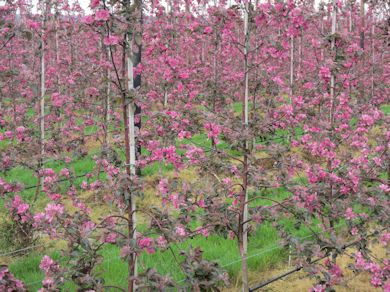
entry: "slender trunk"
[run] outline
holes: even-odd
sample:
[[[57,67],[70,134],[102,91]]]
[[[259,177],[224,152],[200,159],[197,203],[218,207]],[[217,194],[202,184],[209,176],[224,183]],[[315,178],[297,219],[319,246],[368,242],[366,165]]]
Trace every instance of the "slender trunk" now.
[[[133,64],[128,52],[126,52],[126,48],[124,48],[123,53],[122,64],[123,76],[128,78],[127,87],[127,93],[123,93],[122,103],[123,115],[123,119],[125,130],[125,138],[126,172],[130,177],[135,176],[135,171],[134,167],[135,163],[134,154],[135,150],[134,143],[134,123],[130,122],[134,120],[134,112],[132,104],[133,101],[129,99],[130,90],[133,90]],[[136,233],[135,230],[135,212],[132,211],[135,210],[134,194],[131,194],[127,202],[128,228],[128,235],[130,240],[135,240]],[[128,259],[128,291],[131,292],[135,291],[135,285],[134,276],[136,276],[136,255],[132,252]],[[128,37],[126,34],[126,41]]]
[[[374,81],[375,63],[375,45],[374,41],[375,29],[375,23],[373,18],[371,29],[371,98],[375,97],[374,96]]]
[[[107,80],[106,91],[106,113],[105,117],[106,121],[106,127],[107,131],[106,138],[106,144],[109,145],[110,143],[110,133],[109,135],[110,127],[110,121],[111,117],[110,113],[111,109],[111,102],[110,98],[111,92],[111,78],[110,71],[111,70],[107,69],[106,76]],[[110,50],[107,50],[108,57],[111,58],[110,55],[111,54]]]
[[[353,7],[351,2],[349,5],[349,32],[351,33],[353,29]]]
[[[12,114],[13,126],[12,130],[15,132],[16,131],[17,123],[17,118],[16,120],[17,114],[17,109],[16,111],[17,105],[17,101],[14,95],[15,90],[14,89],[14,82],[12,79],[9,85],[10,89],[10,96],[12,99],[12,107],[13,111]],[[12,68],[13,64],[12,63],[13,57],[12,53],[13,49],[12,44],[13,44],[11,39],[10,45],[10,49],[8,51],[8,67],[11,68]]]
[[[56,10],[55,17],[55,47],[56,61],[56,65],[55,67],[59,69],[60,64],[59,45],[59,35],[58,37],[59,23],[58,16],[59,12],[57,11]],[[56,76],[56,82],[57,92],[60,92],[60,84],[59,75],[60,73],[58,69]]]
[[[247,139],[244,139],[244,158],[242,178],[243,189],[240,195],[240,208],[238,237],[240,253],[242,261],[242,291],[248,291],[249,287],[248,278],[247,251],[248,233],[247,227],[248,215],[248,203],[247,205],[248,197],[248,163],[249,147]],[[248,70],[249,40],[249,9],[250,1],[246,1],[244,9],[244,35],[245,39],[244,56],[244,94],[242,114],[243,114],[242,119],[244,128],[247,129],[249,125],[249,74]]]
[[[104,113],[104,139],[103,144],[106,148],[109,146],[110,142],[109,132],[110,114],[111,107],[110,103],[111,85],[111,81],[110,70],[107,68],[105,72],[103,73],[106,80],[105,97],[104,108],[105,106]],[[109,48],[110,47],[104,47],[103,43],[101,41],[102,47],[102,53],[103,57],[105,55],[107,60],[111,60],[111,52]]]
[[[331,103],[330,112],[330,124],[332,128],[334,120],[333,114],[334,116],[335,98],[335,74],[333,69],[331,70],[330,89],[330,99]],[[335,49],[335,44],[336,24],[336,4],[335,0],[333,0],[332,19],[332,28],[331,32],[332,36],[331,45],[331,53],[334,59],[336,54]]]
[[[46,3],[42,3],[42,16],[41,41],[40,64],[40,113],[39,118],[40,124],[39,122],[40,128],[40,154],[39,169],[43,169],[43,162],[45,151],[45,146],[44,148],[45,140],[45,123],[44,119],[45,113],[45,90],[46,92],[45,83],[45,42],[44,38],[46,17]],[[40,176],[40,183],[42,190],[44,186],[44,181],[42,176]]]
[[[55,16],[54,20],[55,24],[55,53],[56,57],[55,62],[55,68],[57,68],[56,77],[56,89],[58,93],[61,93],[60,82],[60,73],[61,75],[60,68],[60,53],[59,36],[58,32],[59,30],[60,24],[58,7],[56,6]],[[61,110],[57,108],[55,111],[56,116],[58,120],[58,135],[61,131],[62,126],[63,128],[62,121],[62,117]]]
[[[361,0],[360,3],[360,46],[363,50],[364,49],[365,43],[365,35],[364,31],[365,23],[365,13],[364,4],[364,0]]]
[[[206,42],[202,41],[201,49],[201,53],[200,58],[202,65],[205,61],[205,56],[204,58],[205,54],[205,43]]]
[[[168,104],[168,95],[166,87],[164,85],[164,100],[163,104],[164,108],[166,108]]]
[[[301,29],[301,32],[299,40],[298,57],[299,57],[298,64],[297,77],[298,75],[298,81],[300,77],[301,78],[302,61],[303,59],[303,40],[304,42],[303,36],[303,32]]]
[[[324,35],[324,17],[322,14],[321,19],[321,35]],[[322,45],[321,47],[321,61],[325,60],[324,59],[324,49]]]
[[[141,85],[141,75],[134,76],[133,69],[141,62],[142,22],[142,5],[141,0],[134,2],[136,17],[139,21],[139,31],[136,29],[130,33],[126,34],[126,39],[129,46],[124,52],[123,66],[127,66],[127,88],[128,94],[124,99],[124,112],[125,132],[126,154],[127,174],[131,177],[137,176],[136,165],[137,153],[140,154],[140,149],[137,145],[136,138],[136,128],[140,129],[142,120],[136,121],[136,115],[141,113],[141,108],[134,102],[135,94],[135,90],[138,90]],[[136,241],[136,201],[135,194],[131,192],[127,208],[128,222],[128,233],[132,241]],[[128,291],[132,292],[137,290],[134,277],[137,277],[137,258],[135,253],[132,253],[128,261]],[[133,50],[133,41],[136,51]],[[130,14],[129,19],[132,17]]]
[[[332,67],[331,73],[330,88],[330,99],[331,103],[330,110],[330,115],[329,119],[330,125],[330,135],[331,141],[333,136],[334,121],[335,101],[335,78],[336,80],[335,72]],[[333,0],[332,5],[332,30],[331,53],[335,62],[336,59],[336,54],[335,39],[337,19],[337,11],[336,0]],[[334,187],[331,182],[329,193],[330,205],[333,206]],[[328,172],[331,173],[332,171],[331,166],[331,162],[329,161],[327,166],[328,168]],[[329,219],[329,223],[332,228],[334,224],[333,219]]]
[[[190,14],[190,5],[189,0],[185,0],[185,8],[186,14]]]
[[[293,91],[294,75],[294,38],[292,35],[290,38],[290,101],[292,102]]]
[[[365,43],[365,17],[364,0],[361,0],[360,3],[360,46],[363,51],[363,53],[361,57],[362,59],[362,66],[361,70],[364,70],[365,64],[365,55],[364,51]],[[365,99],[365,93],[364,76],[363,79],[360,81],[361,93],[360,103],[363,103]]]
[[[214,45],[213,64],[213,71],[214,83],[212,101],[212,109],[214,113],[216,110],[217,89],[218,80],[217,79],[217,61],[218,43],[218,33],[216,29],[214,31]]]

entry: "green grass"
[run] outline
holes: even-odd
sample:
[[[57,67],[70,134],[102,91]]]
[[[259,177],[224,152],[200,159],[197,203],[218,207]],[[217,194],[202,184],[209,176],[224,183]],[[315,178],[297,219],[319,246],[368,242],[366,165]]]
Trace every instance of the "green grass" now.
[[[204,252],[204,259],[215,261],[229,273],[233,280],[238,276],[241,270],[241,263],[238,248],[235,240],[226,239],[221,236],[216,235],[212,235],[208,237],[199,236],[179,244],[173,245],[172,248],[179,262],[183,260],[178,254],[179,250],[187,250],[190,246],[195,247],[199,246]],[[278,246],[279,235],[273,226],[269,223],[264,223],[249,237],[248,258],[248,266],[250,271],[261,272],[276,266],[281,262],[287,259],[288,251]],[[104,259],[101,265],[97,268],[96,272],[105,280],[105,285],[114,285],[126,287],[127,279],[127,265],[119,256],[119,249],[114,246],[106,246],[101,253]],[[40,260],[45,253],[40,253],[36,252],[16,259],[9,265],[10,269],[16,277],[27,283],[32,291],[38,290],[41,286],[40,282],[43,278],[43,274],[39,267]],[[184,285],[184,276],[170,251],[158,251],[154,254],[143,253],[140,257],[139,262],[141,271],[145,268],[155,268],[162,274],[169,275]],[[295,229],[293,221],[285,219],[282,223],[289,232],[300,238],[306,237],[310,235],[309,229],[305,228]],[[66,263],[66,259],[60,256],[60,251],[49,251],[48,254],[54,259],[58,261],[62,264]],[[74,290],[74,285],[70,282],[66,284],[65,291]]]
[[[390,104],[386,104],[388,105],[383,105],[381,108],[381,109],[385,115],[389,115],[390,113]]]
[[[238,275],[241,269],[241,263],[238,248],[235,240],[226,239],[217,235],[212,235],[207,238],[200,236],[179,244],[172,246],[172,249],[180,261],[184,260],[178,254],[179,250],[187,250],[190,246],[195,247],[200,246],[204,252],[204,259],[216,261],[228,271],[233,278]],[[287,251],[277,246],[278,236],[276,230],[267,223],[262,225],[250,238],[249,242],[248,263],[250,270],[255,271],[261,271],[275,266],[287,257]],[[127,264],[119,258],[119,248],[112,246],[107,246],[102,253],[104,260],[97,270],[105,281],[106,285],[117,285],[126,288]],[[38,290],[41,286],[40,282],[43,278],[43,274],[39,268],[39,264],[44,253],[33,253],[14,260],[9,266],[14,275],[28,284],[30,289],[34,291]],[[159,251],[154,254],[149,254],[143,253],[139,258],[141,272],[143,267],[148,268],[153,267],[161,273],[165,275],[169,275],[177,281],[183,280],[184,276],[170,251],[159,252]],[[64,264],[67,259],[62,258],[57,250],[48,253],[52,258]],[[72,284],[68,283],[67,287],[72,289]]]

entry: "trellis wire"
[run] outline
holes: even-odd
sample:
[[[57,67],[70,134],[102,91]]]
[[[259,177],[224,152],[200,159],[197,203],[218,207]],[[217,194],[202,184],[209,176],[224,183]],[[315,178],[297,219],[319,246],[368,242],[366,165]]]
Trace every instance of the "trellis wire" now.
[[[93,172],[88,172],[83,174],[75,176],[71,176],[72,179],[78,179],[86,176],[92,173]],[[60,179],[55,181],[54,183],[59,183],[67,181],[69,181],[69,178],[63,178],[65,179]],[[27,187],[20,191],[24,191],[38,187],[36,185],[32,185]],[[2,194],[5,194],[14,193],[14,191],[7,191]],[[106,171],[104,170],[100,170],[99,173],[103,173]]]
[[[35,245],[24,248],[19,249],[8,252],[4,252],[0,254],[0,257],[3,257],[19,253],[20,252],[29,250],[34,249],[36,248],[46,246],[42,244],[38,244],[40,245]]]
[[[254,258],[272,251],[283,247],[284,246],[280,244],[276,244],[276,245],[269,247],[271,248],[263,249],[257,253],[255,253],[246,257],[246,259]],[[221,268],[224,268],[240,262],[242,261],[242,258],[239,258],[235,260],[226,264],[222,265]],[[310,234],[310,235],[299,237],[299,240],[302,240],[314,237],[316,235],[314,234]],[[116,257],[103,262],[105,264],[115,261],[119,261],[120,259]],[[288,275],[293,273],[297,268],[294,269],[285,273],[280,277],[282,278]],[[25,286],[30,286],[42,282],[40,281],[36,281],[34,282],[26,283]],[[261,287],[256,289],[256,287],[254,288],[249,290],[249,292],[254,291],[261,288]],[[337,229],[345,225],[345,223],[344,223],[337,226],[336,227]],[[183,279],[179,281],[176,283],[181,283],[185,281],[187,279]],[[328,231],[333,228],[329,228],[322,231],[324,232]],[[116,251],[109,253],[109,255],[112,255],[116,253]],[[315,261],[311,262],[314,263],[322,259],[324,258],[322,258]],[[301,267],[297,272],[298,271],[303,268]],[[369,236],[376,234],[374,233]]]
[[[297,267],[279,275],[271,278],[261,283],[253,288],[250,288],[248,292],[252,292],[264,287],[285,277],[296,272],[300,271],[304,266],[300,265],[302,266],[297,266]],[[344,245],[339,249],[344,250],[361,242],[361,239],[359,239]],[[330,255],[328,254],[325,255],[314,260],[310,262],[312,264],[316,263],[324,259]],[[375,231],[368,235],[367,234],[367,238],[368,238],[374,235],[378,234],[379,231]]]
[[[255,257],[256,257],[282,247],[284,246],[280,244],[277,244],[267,249],[264,249],[259,252],[246,257],[245,258],[245,259],[249,259]],[[238,263],[242,261],[242,260],[241,256],[240,258],[221,266],[221,268],[226,268],[224,267],[230,266],[236,263]],[[310,234],[310,235],[299,237],[299,240],[302,240],[314,237],[316,235],[314,234]],[[345,225],[346,224],[341,224],[336,227],[337,228],[339,228]],[[333,228],[329,228],[322,231],[324,232],[328,231]],[[180,283],[186,280],[184,279],[183,279],[178,282],[179,283]]]

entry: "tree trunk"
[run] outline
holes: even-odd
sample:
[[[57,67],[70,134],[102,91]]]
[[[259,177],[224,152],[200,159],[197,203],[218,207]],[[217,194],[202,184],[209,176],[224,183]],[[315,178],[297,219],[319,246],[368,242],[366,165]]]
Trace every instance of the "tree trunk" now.
[[[365,43],[365,32],[364,34],[365,21],[364,19],[365,15],[364,0],[361,0],[360,3],[360,46],[363,50],[364,49]]]
[[[135,117],[141,113],[141,108],[134,102],[135,94],[135,90],[138,90],[141,85],[141,75],[134,76],[133,70],[141,61],[142,39],[141,28],[136,29],[130,33],[126,34],[126,39],[129,46],[125,51],[124,62],[127,66],[127,88],[128,94],[125,98],[124,103],[125,140],[126,146],[126,168],[127,174],[131,177],[137,176],[136,163],[137,155],[140,154],[140,147],[137,147],[136,136],[141,127],[141,118],[137,122]],[[133,193],[130,196],[127,208],[128,222],[128,234],[132,241],[136,241],[136,199]],[[128,276],[128,291],[132,292],[137,290],[134,277],[137,277],[137,259],[134,253],[129,257],[128,266],[129,273]],[[139,19],[139,25],[142,26],[142,0],[134,1],[136,18]],[[136,50],[134,52],[133,42]],[[128,19],[132,19],[131,14]]]
[[[372,22],[371,31],[371,98],[375,97],[374,96],[374,81],[375,63],[375,45],[374,41],[375,29],[375,23],[373,18]]]
[[[292,35],[290,38],[290,101],[292,102],[293,91],[294,75],[294,38]]]
[[[42,2],[42,19],[41,26],[42,24],[41,33],[41,40],[40,63],[40,113],[39,118],[40,124],[39,122],[40,128],[40,154],[39,169],[43,170],[43,162],[45,151],[45,146],[44,148],[45,140],[45,123],[44,119],[45,115],[45,90],[46,92],[45,83],[45,42],[44,37],[46,21],[46,9],[47,3]],[[44,186],[44,181],[42,176],[40,176],[40,180],[41,190]]]
[[[249,145],[246,137],[243,142],[244,144],[244,158],[242,178],[243,189],[240,196],[240,208],[238,237],[240,253],[242,261],[242,291],[249,291],[247,258],[248,232],[247,228],[248,214],[248,207],[247,203],[248,199],[248,165]],[[249,44],[250,46],[249,39],[250,34],[249,31],[249,13],[250,1],[246,1],[244,9],[244,35],[245,39],[244,56],[244,94],[242,114],[243,114],[242,119],[244,128],[248,129],[249,123],[249,74],[248,70]]]

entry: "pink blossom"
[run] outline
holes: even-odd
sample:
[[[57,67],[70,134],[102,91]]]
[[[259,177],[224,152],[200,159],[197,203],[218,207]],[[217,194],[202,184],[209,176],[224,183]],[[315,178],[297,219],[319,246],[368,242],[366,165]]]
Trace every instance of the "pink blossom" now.
[[[368,126],[372,126],[375,122],[375,120],[373,116],[368,114],[363,114],[361,117],[360,121],[363,125]]]
[[[221,127],[219,125],[211,123],[206,123],[205,126],[204,125],[206,131],[208,132],[207,135],[209,139],[213,139],[217,140],[218,136],[221,132]],[[215,142],[218,144],[218,143],[216,140]]]
[[[178,92],[182,92],[184,88],[184,87],[183,83],[179,82],[177,88]]]
[[[61,93],[53,93],[51,96],[51,98],[52,102],[55,107],[59,107],[63,106],[64,102],[65,104],[65,99],[59,94]]]
[[[351,207],[348,207],[347,210],[346,210],[344,215],[347,220],[352,220],[356,218],[357,217],[355,213],[353,211]]]
[[[159,236],[157,239],[157,244],[159,248],[166,248],[168,244],[167,240],[162,236]]]
[[[70,172],[69,169],[65,168],[64,168],[58,173],[62,176],[68,177],[70,176]]]
[[[203,157],[204,159],[204,152],[202,148],[199,148],[195,146],[190,146],[187,152],[186,151],[186,156],[189,160],[191,164],[195,164],[199,163],[199,162]]]
[[[33,218],[34,220],[34,227],[37,227],[44,221],[45,215],[44,213],[38,213],[36,214],[35,214]]]
[[[95,97],[99,96],[99,90],[94,87],[89,87],[85,90],[85,94],[90,96]]]
[[[91,221],[87,221],[83,223],[80,229],[80,232],[82,236],[87,237],[90,232],[95,228],[96,224]]]
[[[134,74],[137,75],[141,75],[143,71],[144,68],[142,63],[139,63],[134,69]]]
[[[92,24],[94,21],[94,17],[92,15],[88,15],[84,17],[83,16],[82,22],[86,24]]]
[[[352,235],[356,236],[358,233],[358,228],[354,227],[352,227],[351,232]]]
[[[27,20],[27,27],[30,29],[36,30],[40,28],[40,24],[41,23],[37,22],[31,20]]]
[[[5,134],[6,137],[11,140],[13,138],[13,134],[12,131],[6,131]]]
[[[45,219],[47,219],[49,223],[53,221],[54,217],[55,217],[64,213],[64,209],[63,205],[57,204],[48,204],[46,208],[45,209]]]
[[[332,284],[335,284],[340,281],[340,280],[343,276],[343,275],[342,271],[338,265],[335,264],[330,267],[329,272],[331,274],[332,278]]]
[[[104,37],[103,43],[107,46],[114,45],[118,45],[120,41],[120,38],[119,37],[114,35],[112,35]]]
[[[160,195],[163,195],[168,194],[169,191],[168,186],[168,180],[165,178],[164,178],[160,180],[158,186],[158,190]]]
[[[379,277],[375,275],[371,278],[370,282],[374,287],[378,287],[382,285],[382,279]]]
[[[89,187],[88,182],[84,181],[83,181],[80,187],[84,190],[87,190]]]
[[[125,258],[129,255],[131,250],[129,246],[127,245],[126,245],[122,247],[120,252],[120,256],[123,258]]]
[[[91,0],[90,5],[90,6],[93,10],[95,8],[99,5],[100,1],[101,0]]]
[[[329,81],[331,77],[331,72],[329,68],[327,67],[321,67],[320,70],[320,76],[324,81],[329,82]]]
[[[232,183],[232,182],[231,178],[223,178],[222,181],[226,186],[230,186]]]
[[[386,281],[383,287],[384,291],[385,292],[390,292],[390,279]]]
[[[191,138],[192,134],[191,136],[191,132],[187,131],[180,131],[178,135],[178,138],[181,140],[186,138],[187,139]]]
[[[206,205],[204,199],[202,199],[198,201],[198,206],[202,208],[206,208]]]
[[[384,184],[380,184],[382,185],[379,185],[379,190],[380,188],[383,192],[388,193],[390,192],[390,186]]]
[[[229,239],[233,240],[235,237],[235,233],[233,231],[229,231],[229,237],[228,235]]]
[[[104,9],[100,10],[98,10],[95,14],[95,20],[100,21],[106,21],[110,18],[110,14],[109,11],[108,11]]]
[[[182,237],[186,236],[186,230],[181,226],[177,226],[175,230],[175,232],[178,236]]]
[[[390,232],[385,232],[387,233],[382,234],[380,238],[380,242],[384,245],[387,245],[390,240]]]
[[[116,233],[111,232],[111,233],[106,234],[104,237],[103,241],[107,243],[115,243],[118,236]]]
[[[43,176],[50,177],[55,177],[56,175],[56,174],[54,170],[50,168],[47,168],[43,170]]]
[[[211,34],[213,31],[212,27],[208,26],[206,28],[205,26],[203,33],[206,34]]]
[[[29,208],[29,205],[25,203],[24,204],[20,204],[17,208],[17,214],[22,215],[20,214],[24,214]]]
[[[155,251],[152,247],[153,243],[153,239],[151,238],[145,237],[138,240],[138,244],[141,249],[146,249],[146,251],[150,254],[154,253]]]
[[[188,79],[189,77],[189,73],[187,72],[183,72],[179,74],[179,78],[182,79]]]
[[[197,229],[198,234],[200,234],[204,236],[204,237],[208,237],[209,236],[209,232],[207,228],[201,227]]]
[[[56,265],[55,261],[48,256],[46,254],[42,259],[39,266],[45,273],[48,273],[52,267],[52,266]]]
[[[314,287],[310,289],[310,292],[324,292],[326,291],[326,287],[323,285],[318,285],[314,286]]]

